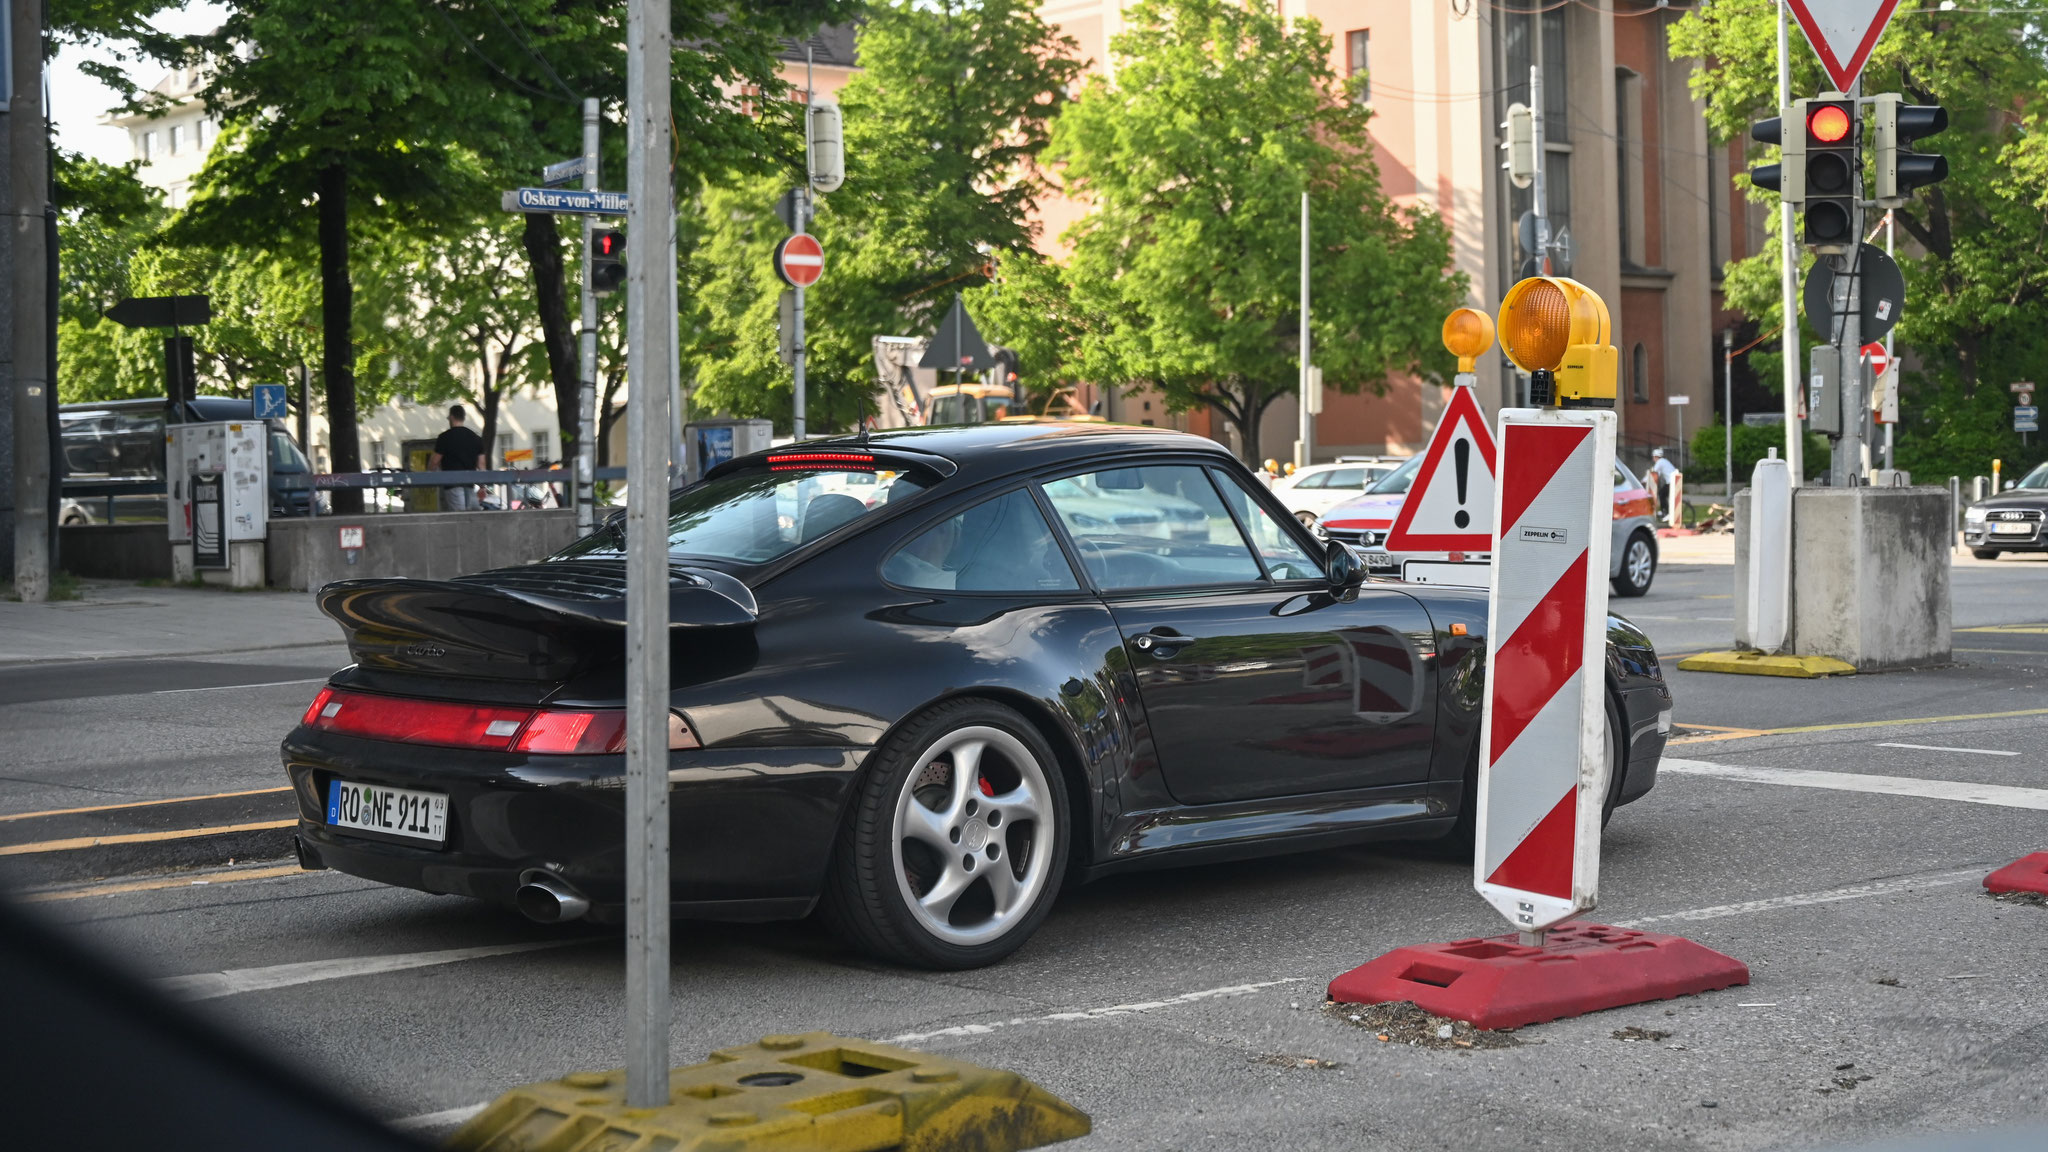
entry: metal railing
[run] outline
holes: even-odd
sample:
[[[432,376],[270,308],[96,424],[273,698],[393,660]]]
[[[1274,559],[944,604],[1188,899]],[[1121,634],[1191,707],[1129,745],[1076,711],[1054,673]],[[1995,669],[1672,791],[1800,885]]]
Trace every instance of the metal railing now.
[[[353,473],[273,475],[272,489],[287,492],[328,492],[347,489],[382,491],[477,486],[498,488],[501,508],[511,507],[510,488],[548,486],[556,507],[568,507],[573,495],[574,473],[564,468],[454,471],[411,471],[383,470]],[[627,473],[623,467],[596,468],[593,480],[622,481]],[[402,513],[410,510],[387,505],[374,509],[366,507],[365,512]],[[318,499],[308,500],[307,516],[321,516]]]

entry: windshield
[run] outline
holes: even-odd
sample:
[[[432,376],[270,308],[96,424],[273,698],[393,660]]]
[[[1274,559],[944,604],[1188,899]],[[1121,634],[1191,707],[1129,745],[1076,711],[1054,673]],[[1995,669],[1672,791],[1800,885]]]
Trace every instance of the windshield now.
[[[2018,489],[2030,489],[2037,490],[2048,489],[2048,462],[2038,466],[2030,472],[2014,486]]]
[[[745,471],[718,477],[674,495],[670,504],[669,551],[674,556],[754,565],[768,563],[895,500],[905,499],[929,485],[928,479],[904,473],[888,483],[878,483],[877,473],[834,470],[785,469],[773,471]],[[561,556],[616,554],[623,550],[624,531],[610,527],[565,548]]]
[[[1366,494],[1400,494],[1408,491],[1414,475],[1420,466],[1422,456],[1418,454],[1403,462],[1400,466],[1381,478],[1366,489]]]
[[[956,393],[934,397],[931,402],[928,424],[935,425],[996,422],[1012,415],[1013,399],[1006,395],[977,396]]]

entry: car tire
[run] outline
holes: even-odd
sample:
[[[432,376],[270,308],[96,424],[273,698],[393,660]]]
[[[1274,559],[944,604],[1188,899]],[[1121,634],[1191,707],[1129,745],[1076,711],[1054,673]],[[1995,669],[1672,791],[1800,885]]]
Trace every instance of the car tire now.
[[[1972,549],[1971,551],[1974,558],[1987,561],[1994,560],[1998,558],[2001,554],[2001,550],[1991,549]]]
[[[1648,592],[1654,579],[1657,560],[1655,545],[1649,533],[1640,530],[1630,536],[1624,545],[1619,574],[1610,582],[1616,596],[1628,598],[1640,597]]]
[[[1472,858],[1476,842],[1477,784],[1479,747],[1476,735],[1464,776],[1464,787],[1456,820],[1451,829],[1437,844],[1440,855]],[[1602,811],[1602,828],[1606,827],[1617,807],[1626,771],[1625,763],[1617,770],[1613,768],[1623,744],[1621,734],[1623,727],[1620,711],[1611,695],[1605,700],[1607,753],[1610,766],[1610,780]]]
[[[850,803],[819,908],[823,922],[851,946],[880,959],[944,971],[974,968],[998,962],[1020,948],[1046,915],[1063,881],[1070,836],[1065,782],[1053,751],[1041,733],[1012,708],[972,698],[938,705],[895,730],[874,753]]]

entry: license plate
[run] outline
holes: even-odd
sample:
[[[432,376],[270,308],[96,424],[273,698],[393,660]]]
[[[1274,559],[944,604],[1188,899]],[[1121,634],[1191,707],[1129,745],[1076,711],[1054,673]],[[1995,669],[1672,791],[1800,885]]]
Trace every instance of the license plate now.
[[[2018,522],[1999,522],[1992,525],[1992,531],[1996,534],[2022,535],[2033,533],[2034,525],[2030,522],[2020,521]]]
[[[330,781],[327,821],[330,826],[371,831],[439,844],[445,841],[448,797],[441,794],[337,780]]]

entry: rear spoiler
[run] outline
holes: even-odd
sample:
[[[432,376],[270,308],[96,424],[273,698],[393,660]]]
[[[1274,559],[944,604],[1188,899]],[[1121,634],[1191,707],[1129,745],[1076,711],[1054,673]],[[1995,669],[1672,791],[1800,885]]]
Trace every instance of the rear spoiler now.
[[[537,565],[483,573],[455,580],[367,579],[329,583],[316,595],[319,608],[343,627],[352,655],[360,665],[386,670],[495,679],[560,680],[621,650],[627,610],[622,588],[583,587],[544,576],[555,565]],[[758,605],[750,589],[732,576],[707,569],[671,569],[668,610],[670,632],[749,628],[756,622]]]

